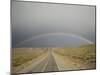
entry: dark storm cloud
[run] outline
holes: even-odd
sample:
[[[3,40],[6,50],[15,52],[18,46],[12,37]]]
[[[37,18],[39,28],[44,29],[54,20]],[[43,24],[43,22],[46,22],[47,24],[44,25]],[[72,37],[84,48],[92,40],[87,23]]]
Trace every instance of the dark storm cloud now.
[[[21,42],[30,38],[34,36],[41,35],[41,34],[54,33],[65,33],[72,34],[83,37],[84,38],[89,40],[94,43],[95,43],[95,7],[93,6],[83,6],[71,5],[55,4],[42,3],[28,2],[20,2],[12,1],[12,41],[13,47]]]

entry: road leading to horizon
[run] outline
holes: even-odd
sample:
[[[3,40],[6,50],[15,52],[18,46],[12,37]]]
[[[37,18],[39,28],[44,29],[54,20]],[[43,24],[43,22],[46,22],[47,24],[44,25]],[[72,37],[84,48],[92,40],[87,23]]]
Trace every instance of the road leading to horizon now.
[[[47,54],[41,58],[36,61],[34,61],[36,62],[29,65],[29,66],[18,72],[19,73],[27,73],[40,72],[48,72],[59,71],[57,64],[55,61],[54,56],[53,58],[52,50],[48,50]]]
[[[23,74],[28,73],[33,73],[44,72],[48,72],[61,71],[68,70],[66,71],[71,70],[78,70],[82,69],[80,70],[85,69],[94,69],[95,67],[95,61],[92,65],[91,63],[89,64],[85,64],[85,61],[83,64],[82,61],[78,60],[77,61],[74,59],[69,58],[66,54],[66,56],[62,55],[59,54],[54,52],[55,49],[58,50],[58,49],[54,48],[50,49],[52,48],[48,48],[47,52],[41,55],[37,58],[27,62],[26,63],[21,65],[16,68],[17,69],[12,72],[15,73],[21,73],[21,74],[25,73]]]
[[[59,71],[57,64],[55,61],[54,56],[53,58],[52,52],[53,51],[49,50],[48,61],[47,65],[44,71],[47,72],[55,71]]]

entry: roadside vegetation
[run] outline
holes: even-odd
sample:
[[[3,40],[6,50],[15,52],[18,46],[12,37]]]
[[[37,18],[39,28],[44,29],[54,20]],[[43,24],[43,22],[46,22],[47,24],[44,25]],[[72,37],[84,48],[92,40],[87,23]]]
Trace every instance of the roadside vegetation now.
[[[12,66],[13,68],[21,65],[29,61],[34,59],[47,52],[47,49],[37,48],[13,48],[12,53]]]
[[[78,48],[57,48],[53,50],[54,52],[63,56],[66,56],[74,60],[74,61],[80,62],[81,61],[85,64],[86,64],[91,67],[95,68],[96,64],[95,66],[96,62],[96,50],[95,45],[91,44],[93,45],[88,45],[82,46]],[[78,60],[79,61],[77,61],[77,60]]]

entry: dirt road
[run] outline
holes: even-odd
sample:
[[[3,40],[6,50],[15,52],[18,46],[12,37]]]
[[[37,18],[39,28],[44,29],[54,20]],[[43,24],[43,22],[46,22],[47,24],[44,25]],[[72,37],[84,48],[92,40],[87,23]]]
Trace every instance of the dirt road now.
[[[42,72],[51,72],[56,71],[71,70],[86,69],[88,68],[86,66],[88,65],[84,65],[79,62],[80,63],[77,63],[72,60],[66,56],[62,56],[58,54],[57,55],[54,51],[53,53],[53,50],[48,50],[48,52],[46,54],[42,55],[34,60],[29,61],[28,64],[30,65],[25,66],[27,65],[24,65],[24,69],[23,67],[22,69],[20,65],[17,69],[16,67],[16,71],[13,73],[27,73]]]

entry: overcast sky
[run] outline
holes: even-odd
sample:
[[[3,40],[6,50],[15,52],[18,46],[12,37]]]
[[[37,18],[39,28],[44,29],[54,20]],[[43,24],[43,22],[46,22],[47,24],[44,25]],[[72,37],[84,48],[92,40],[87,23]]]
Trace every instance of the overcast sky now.
[[[21,45],[21,43],[23,44],[22,47],[24,46],[26,47],[30,45],[32,47],[38,47],[42,45],[44,46],[45,45],[52,47],[53,44],[50,44],[50,40],[51,41],[53,41],[52,43],[53,43],[56,42],[55,44],[57,44],[61,42],[62,40],[62,42],[60,45],[64,44],[64,46],[73,44],[73,42],[78,44],[82,43],[82,42],[82,38],[87,40],[93,43],[95,43],[95,7],[93,6],[80,6],[76,5],[58,4],[45,3],[29,2],[20,2],[12,1],[12,46],[15,47],[21,47],[16,45]],[[76,36],[78,36],[76,37],[72,37],[69,35],[61,35],[61,32],[63,34],[70,34]],[[34,38],[38,36],[40,36],[40,37],[36,39],[32,40],[33,37]],[[47,36],[41,36],[46,34],[51,34]],[[66,43],[64,43],[63,44],[64,40],[66,40]],[[55,35],[50,35],[53,33],[55,33]],[[58,39],[59,40],[54,41],[54,39]],[[85,43],[87,42],[83,40],[84,41],[83,43]],[[46,43],[43,45],[44,41]],[[81,37],[81,39],[79,38],[78,37]],[[59,36],[58,33],[59,33],[60,33]],[[70,42],[67,41],[70,40]],[[23,41],[24,43],[24,44],[22,43]],[[60,41],[58,42],[57,42],[56,41]],[[31,40],[29,40],[30,38]],[[49,44],[47,44],[48,42]],[[57,36],[56,34],[57,33]],[[56,37],[58,38],[55,38]],[[28,41],[25,41],[26,40]],[[78,41],[75,41],[76,40]],[[71,44],[68,44],[69,43]]]

